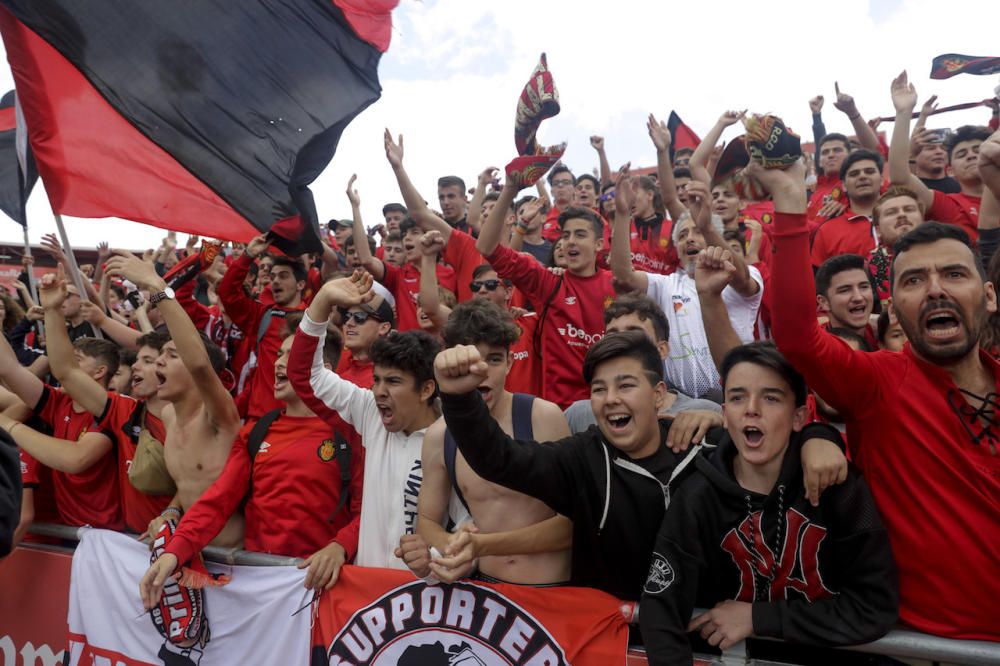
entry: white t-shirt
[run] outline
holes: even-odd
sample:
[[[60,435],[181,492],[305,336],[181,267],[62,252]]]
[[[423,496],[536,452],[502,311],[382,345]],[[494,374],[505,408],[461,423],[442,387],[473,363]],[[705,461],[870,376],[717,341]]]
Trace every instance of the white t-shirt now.
[[[683,270],[678,270],[668,276],[647,273],[648,282],[647,295],[658,303],[666,315],[670,328],[669,340],[670,352],[664,364],[668,381],[681,392],[695,398],[720,389],[720,377],[713,361],[705,332],[695,281]],[[749,274],[761,287],[754,296],[745,299],[729,285],[722,293],[734,330],[742,342],[747,343],[754,340],[754,327],[763,294],[763,280],[758,270],[750,265]]]

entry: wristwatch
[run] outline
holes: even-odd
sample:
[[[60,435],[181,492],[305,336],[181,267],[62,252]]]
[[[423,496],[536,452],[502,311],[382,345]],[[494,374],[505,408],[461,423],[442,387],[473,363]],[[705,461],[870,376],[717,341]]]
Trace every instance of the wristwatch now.
[[[161,301],[167,299],[173,300],[175,297],[175,292],[171,287],[167,286],[161,291],[155,293],[150,296],[149,301],[151,305],[155,305]]]

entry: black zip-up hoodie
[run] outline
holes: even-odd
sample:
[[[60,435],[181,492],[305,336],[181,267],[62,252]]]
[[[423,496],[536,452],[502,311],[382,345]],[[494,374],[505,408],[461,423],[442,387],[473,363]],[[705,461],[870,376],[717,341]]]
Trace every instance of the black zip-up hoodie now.
[[[675,464],[669,484],[663,485],[650,473],[606,442],[597,426],[555,442],[536,443],[516,440],[508,436],[493,419],[478,392],[459,395],[442,394],[442,409],[447,426],[468,464],[482,478],[541,500],[554,510],[574,521],[571,584],[596,588],[625,600],[639,600],[649,567],[651,551],[673,489],[684,475],[692,472],[700,445],[680,454],[671,453]],[[822,425],[809,435],[841,441],[835,429]],[[713,428],[706,439],[709,443],[718,441],[726,434],[722,428]],[[661,439],[665,442],[670,423],[661,421]]]
[[[692,656],[686,629],[695,607],[710,608],[727,599],[751,602],[754,634],[799,643],[828,646],[857,644],[876,639],[886,633],[898,618],[898,580],[889,541],[862,474],[851,465],[846,482],[826,489],[817,508],[807,501],[802,481],[800,453],[805,434],[793,434],[775,488],[766,496],[742,488],[733,475],[733,460],[739,454],[728,434],[714,451],[695,460],[696,471],[676,490],[656,540],[640,610],[640,623],[650,665],[691,663]]]
[[[4,557],[11,551],[13,535],[20,520],[22,489],[19,454],[15,443],[11,436],[4,430],[0,429],[0,557]]]

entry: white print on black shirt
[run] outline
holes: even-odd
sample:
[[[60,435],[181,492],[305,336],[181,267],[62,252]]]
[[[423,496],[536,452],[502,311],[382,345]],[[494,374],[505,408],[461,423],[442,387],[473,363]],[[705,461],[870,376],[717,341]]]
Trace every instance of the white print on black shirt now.
[[[649,573],[644,587],[644,591],[649,594],[659,594],[666,590],[674,581],[675,575],[673,568],[664,556],[658,552],[654,552],[652,558]]]

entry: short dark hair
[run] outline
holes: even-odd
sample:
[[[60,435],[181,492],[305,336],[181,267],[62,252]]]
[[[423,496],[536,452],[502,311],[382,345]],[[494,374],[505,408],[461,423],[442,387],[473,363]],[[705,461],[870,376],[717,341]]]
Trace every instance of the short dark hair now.
[[[602,185],[601,190],[601,194],[603,194],[609,190],[614,188],[616,187],[616,183],[612,182],[607,182]]]
[[[489,201],[496,201],[499,199],[500,193],[496,191],[490,191],[484,196],[483,200],[484,202]]]
[[[845,135],[840,133],[827,133],[819,141],[816,148],[817,154],[821,151],[824,144],[830,141],[838,141],[842,142],[846,151],[850,151],[851,145],[849,138]]]
[[[479,264],[473,271],[471,278],[475,281],[484,274],[488,272],[496,272],[495,268],[489,263]],[[510,280],[505,278],[500,278],[505,285],[509,287],[512,284]]]
[[[681,148],[677,148],[674,153],[675,159],[677,156],[693,154],[695,149],[688,147],[683,147]]]
[[[886,190],[878,199],[873,207],[872,216],[873,223],[877,226],[881,217],[880,208],[887,200],[903,196],[909,197],[915,201],[922,215],[925,214],[925,207],[916,193],[911,189],[903,185],[896,184],[889,186]]]
[[[905,234],[897,240],[893,247],[893,254],[890,266],[890,292],[894,288],[895,272],[895,264],[900,255],[916,246],[928,244],[943,240],[955,240],[960,242],[970,249],[973,256],[975,267],[981,279],[988,280],[979,253],[974,250],[967,233],[959,226],[931,221],[918,226]]]
[[[833,279],[836,275],[849,270],[858,270],[865,271],[865,261],[860,255],[852,254],[836,255],[825,260],[816,272],[815,281],[817,295],[825,296],[829,290]]]
[[[657,342],[669,340],[669,323],[661,307],[652,299],[645,294],[637,293],[628,293],[618,297],[608,305],[604,311],[604,323],[606,328],[614,319],[634,313],[642,321],[651,321]]]
[[[289,257],[279,257],[274,258],[272,272],[277,268],[281,266],[291,269],[296,282],[307,280],[307,273],[306,269],[300,260]]]
[[[852,341],[856,343],[861,351],[869,352],[873,351],[867,340],[862,336],[850,329],[842,327],[835,327],[828,329],[829,333],[845,341]]]
[[[466,185],[464,180],[458,176],[451,175],[440,177],[437,184],[439,189],[450,187],[458,187],[462,195],[464,196],[466,192]]]
[[[728,352],[723,359],[720,368],[720,375],[724,392],[729,372],[739,363],[749,363],[772,370],[781,376],[789,385],[793,391],[796,408],[805,405],[808,390],[804,378],[778,350],[772,342],[755,342],[735,347]]]
[[[967,141],[977,140],[984,141],[988,139],[992,133],[990,129],[984,126],[965,125],[958,128],[948,135],[944,144],[947,151],[949,163],[951,162],[953,151],[958,144]]]
[[[888,332],[890,324],[889,313],[888,308],[884,308],[878,316],[877,323],[877,338],[881,344],[885,342],[885,337]]]
[[[515,212],[521,208],[524,205],[533,201],[537,199],[537,197],[530,195],[526,195],[516,200],[513,204],[513,209]]]
[[[109,285],[109,289],[114,292],[118,296],[119,300],[125,300],[127,295],[125,287],[121,284],[116,282],[110,282]]]
[[[367,239],[370,251],[373,255],[376,251],[376,243],[374,239],[370,236],[365,235],[366,240]],[[353,235],[346,240],[344,244],[344,249],[346,253],[347,248],[355,246],[355,239]]]
[[[127,349],[119,349],[119,367],[124,366],[132,366],[135,362],[137,357],[137,353],[135,350]]]
[[[406,236],[411,229],[416,229],[417,231],[421,231],[421,229],[413,217],[408,217],[399,223],[399,232],[401,239]]]
[[[383,245],[389,243],[402,243],[402,235],[398,232],[390,232],[384,237]]]
[[[590,174],[585,173],[580,176],[576,179],[576,185],[579,185],[581,181],[586,180],[590,181],[593,184],[595,191],[600,191],[600,187],[601,185],[598,179],[594,176]]]
[[[866,149],[858,149],[850,153],[841,165],[839,176],[842,182],[843,182],[850,167],[856,163],[862,161],[872,161],[876,163],[878,171],[881,172],[883,168],[884,162],[880,153]]]
[[[745,257],[746,253],[746,249],[742,233],[737,229],[727,229],[723,231],[723,240],[727,242],[732,242],[734,241],[738,243],[742,253]]]
[[[663,380],[664,369],[662,360],[656,347],[645,334],[639,331],[626,331],[606,335],[587,350],[582,369],[583,377],[587,384],[591,383],[597,368],[602,363],[620,358],[631,358],[639,361],[651,384],[655,385]]]
[[[460,304],[452,311],[443,329],[442,334],[446,348],[462,345],[472,345],[481,344],[508,349],[520,339],[521,332],[509,312],[486,299],[471,299]]]
[[[591,223],[596,239],[602,239],[604,226],[601,217],[591,209],[582,207],[569,207],[559,215],[558,222],[559,227],[561,230],[569,219],[584,219]]]
[[[560,174],[565,173],[569,174],[575,187],[577,180],[570,169],[565,164],[559,164],[552,168],[547,177],[547,180],[551,188],[554,179]]]
[[[408,372],[414,376],[417,389],[427,380],[435,380],[433,367],[435,358],[441,347],[436,339],[424,331],[411,330],[406,332],[392,331],[386,336],[376,339],[371,348],[370,356],[374,365],[396,369]],[[433,400],[437,392],[429,399]]]
[[[400,213],[404,215],[408,215],[408,211],[406,207],[402,204],[398,203],[389,203],[383,206],[382,211],[383,217],[391,212],[396,212]]]
[[[673,178],[692,178],[692,175],[690,169],[686,167],[677,167],[673,169]]]
[[[169,333],[158,331],[153,331],[140,336],[135,343],[137,350],[144,346],[154,349],[158,352],[162,351],[162,347],[171,339]]]
[[[82,337],[74,340],[73,347],[84,355],[94,359],[100,364],[108,367],[103,383],[106,386],[120,365],[120,356],[118,346],[109,340],[90,337]]]
[[[226,367],[227,361],[225,352],[204,333],[199,333],[214,372],[218,374]]]

